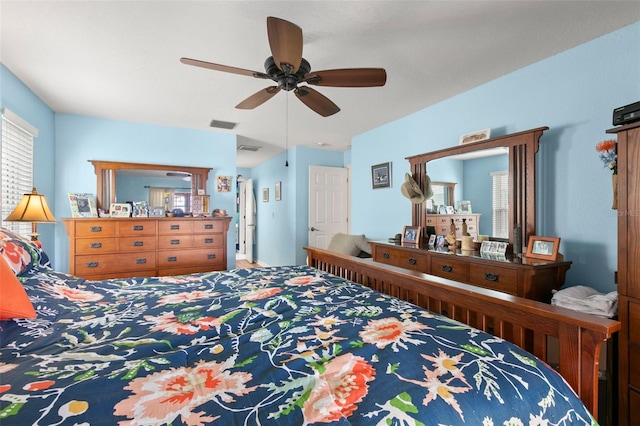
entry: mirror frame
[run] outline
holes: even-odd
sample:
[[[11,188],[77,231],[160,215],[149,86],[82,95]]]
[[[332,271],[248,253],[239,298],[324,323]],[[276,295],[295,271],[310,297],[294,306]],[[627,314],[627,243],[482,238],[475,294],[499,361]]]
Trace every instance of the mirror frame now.
[[[536,154],[539,148],[539,140],[543,133],[550,128],[545,126],[525,131],[492,138],[483,141],[464,144],[445,149],[412,156],[405,158],[409,161],[413,177],[423,190],[426,181],[428,161],[461,154],[493,148],[504,147],[508,148],[509,160],[509,241],[513,244],[513,230],[517,223],[522,226],[523,246],[525,248],[529,237],[536,234]],[[426,226],[426,203],[412,204],[412,226]]]
[[[192,195],[198,195],[198,189],[206,189],[208,177],[211,168],[154,164],[120,162],[96,160],[88,160],[94,167],[97,178],[97,186],[96,199],[98,208],[105,210],[109,210],[109,206],[116,200],[116,172],[119,170],[152,170],[167,171],[186,172],[191,174],[191,191]]]

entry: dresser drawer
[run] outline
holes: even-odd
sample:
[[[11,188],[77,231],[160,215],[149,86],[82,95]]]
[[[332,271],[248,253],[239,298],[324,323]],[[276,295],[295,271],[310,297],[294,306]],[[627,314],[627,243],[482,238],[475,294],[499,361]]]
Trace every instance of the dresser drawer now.
[[[398,250],[394,249],[395,248],[380,246],[376,246],[375,250],[373,254],[373,259],[374,261],[394,266],[399,266]]]
[[[118,250],[124,252],[138,251],[145,250],[156,250],[156,236],[137,236],[135,237],[122,237],[118,239]]]
[[[503,292],[514,295],[517,295],[517,270],[509,268],[505,268],[491,265],[477,264],[471,264],[469,272],[469,282],[478,286]]]
[[[106,220],[96,220],[94,221],[91,220],[87,221],[75,221],[75,232],[76,238],[95,237],[110,237],[116,235],[116,222],[110,222]]]
[[[162,221],[158,222],[158,234],[162,235],[183,234],[189,234],[193,233],[193,222],[188,220],[184,220],[176,219],[178,220]]]
[[[174,235],[162,235],[158,236],[158,249],[169,249],[186,248],[190,248],[194,246],[194,235],[185,235],[178,234]]]
[[[117,251],[117,244],[118,242],[116,238],[101,238],[99,235],[94,238],[82,238],[76,239],[75,244],[75,249],[77,254],[94,254],[111,253]]]
[[[142,252],[140,253],[114,254],[92,255],[86,255],[76,256],[75,263],[75,275],[82,277],[90,275],[117,272],[148,270],[154,270],[156,267],[156,256],[155,252]]]
[[[139,236],[143,235],[150,236],[156,234],[156,221],[125,220],[127,221],[119,221],[118,232],[120,236]]]
[[[193,224],[193,232],[197,234],[198,233],[209,233],[211,232],[216,233],[220,233],[224,232],[224,223],[217,221],[216,222],[204,220],[196,220],[192,222]]]
[[[427,272],[429,269],[429,258],[426,254],[418,253],[412,253],[408,252],[400,251],[397,257],[398,266],[404,268],[418,271],[423,272]]]
[[[220,234],[194,234],[193,239],[194,247],[224,247],[224,235]]]
[[[158,266],[160,269],[165,268],[178,268],[186,266],[211,265],[211,271],[217,268],[223,260],[223,248],[214,248],[210,249],[176,250],[163,250],[158,252]]]
[[[453,280],[462,281],[468,281],[469,267],[468,263],[463,262],[456,260],[452,254],[451,256],[432,256],[431,263],[430,274]]]

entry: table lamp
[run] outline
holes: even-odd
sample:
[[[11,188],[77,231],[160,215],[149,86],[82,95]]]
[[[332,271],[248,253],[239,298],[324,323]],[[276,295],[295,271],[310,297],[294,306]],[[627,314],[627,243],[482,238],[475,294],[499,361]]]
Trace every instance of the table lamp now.
[[[56,222],[56,220],[49,208],[44,195],[38,194],[35,187],[32,192],[24,195],[17,206],[5,220],[6,221],[28,222],[32,222],[31,242],[41,248],[41,243],[38,239],[37,226],[37,222]]]

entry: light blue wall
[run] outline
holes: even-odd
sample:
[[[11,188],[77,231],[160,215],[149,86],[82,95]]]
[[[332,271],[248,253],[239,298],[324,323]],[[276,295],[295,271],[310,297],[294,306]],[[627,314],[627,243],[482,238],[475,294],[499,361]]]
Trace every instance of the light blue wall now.
[[[279,155],[253,168],[251,172],[257,201],[257,210],[256,245],[254,256],[260,263],[272,266],[306,263],[306,254],[302,247],[308,244],[308,171],[310,165],[344,167],[344,153],[304,147],[297,147],[289,150],[288,160],[289,166],[285,168],[286,153]],[[274,195],[275,184],[278,180],[282,184],[282,201],[275,201]],[[269,188],[269,202],[262,202],[263,188]]]
[[[57,218],[70,217],[70,209],[67,197],[68,192],[79,192],[96,193],[96,176],[92,165],[88,160],[100,160],[208,167],[213,169],[209,175],[207,192],[211,197],[211,208],[221,208],[235,214],[235,191],[220,193],[216,191],[216,176],[236,176],[236,136],[231,134],[116,121],[83,116],[56,113],[55,126],[56,151],[55,156],[55,172],[56,186],[55,197]],[[57,270],[68,271],[68,238],[62,224],[57,225],[56,246],[57,259],[54,266]],[[235,265],[235,228],[230,226],[228,237],[228,266]]]
[[[640,100],[640,22],[522,69],[406,117],[355,137],[352,142],[352,233],[363,233],[372,238],[385,239],[401,230],[403,225],[411,223],[410,203],[399,192],[404,173],[409,171],[409,164],[405,157],[456,145],[459,135],[488,127],[492,128],[492,137],[542,126],[550,127],[541,140],[538,175],[537,234],[562,237],[560,251],[573,263],[567,275],[567,284],[584,284],[606,292],[615,290],[613,279],[617,264],[617,227],[616,212],[610,209],[612,192],[610,172],[604,169],[595,151],[596,143],[608,137],[604,130],[611,128],[612,109]],[[370,190],[370,165],[393,161],[393,187],[385,190]]]
[[[464,169],[463,184],[464,192],[461,191],[459,198],[456,200],[470,200],[473,214],[480,214],[480,221],[479,234],[488,235],[492,235],[492,218],[493,206],[492,199],[493,181],[491,173],[498,171],[508,171],[508,155],[500,155],[464,161]]]
[[[7,108],[21,117],[39,130],[39,135],[34,141],[34,185],[40,194],[44,194],[50,207],[58,219],[55,210],[55,196],[54,164],[53,162],[55,147],[54,131],[55,127],[53,111],[28,88],[7,68],[0,63],[0,107]],[[55,258],[54,240],[55,236],[55,225],[49,224],[38,224],[38,230],[43,247],[53,262]]]

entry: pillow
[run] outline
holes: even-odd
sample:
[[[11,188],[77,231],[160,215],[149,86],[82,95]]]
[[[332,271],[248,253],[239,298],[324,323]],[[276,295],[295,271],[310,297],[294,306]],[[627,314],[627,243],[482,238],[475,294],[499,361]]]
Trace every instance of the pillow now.
[[[366,239],[365,235],[356,235],[337,233],[332,238],[327,249],[327,250],[343,254],[354,256],[358,256],[363,251],[370,254],[371,250],[370,246]]]
[[[6,262],[13,271],[15,275],[19,276],[28,273],[32,268],[41,266],[49,268],[51,262],[45,252],[27,239],[4,228],[0,228],[0,253]]]
[[[12,270],[4,259],[4,256],[0,256],[0,320],[5,320],[17,318],[36,318],[36,313],[33,306],[20,282]]]

